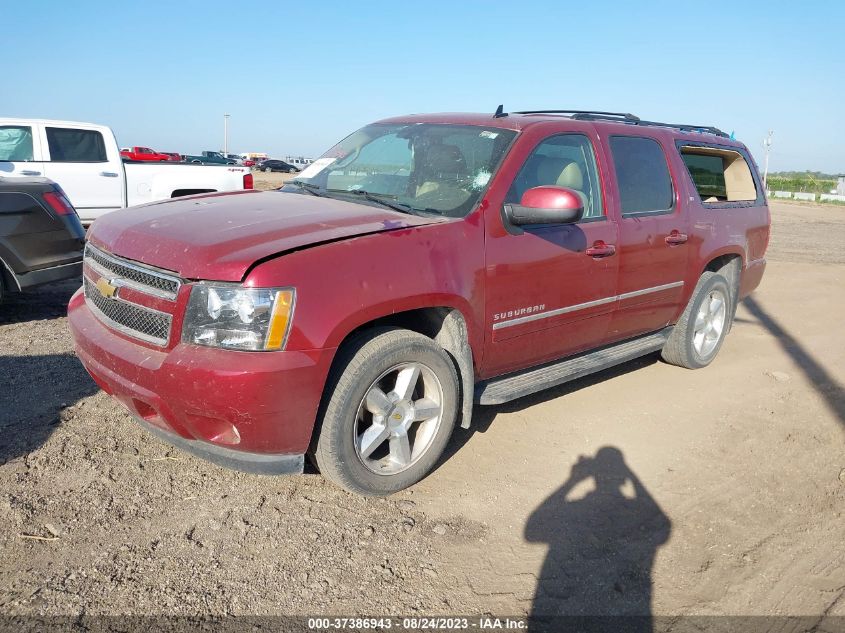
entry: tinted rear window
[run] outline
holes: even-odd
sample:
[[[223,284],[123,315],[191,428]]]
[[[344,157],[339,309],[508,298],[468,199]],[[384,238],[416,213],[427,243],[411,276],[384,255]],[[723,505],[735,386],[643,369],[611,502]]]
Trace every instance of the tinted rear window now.
[[[655,140],[642,137],[612,136],[610,142],[620,194],[622,214],[629,214],[668,211],[673,205],[673,188],[665,156],[661,147]]]
[[[43,211],[41,207],[34,198],[26,194],[14,192],[0,192],[0,215],[19,215]],[[2,227],[10,230],[14,227]]]
[[[89,130],[47,127],[46,131],[51,161],[60,162],[106,162],[107,158],[104,141],[101,133]]]

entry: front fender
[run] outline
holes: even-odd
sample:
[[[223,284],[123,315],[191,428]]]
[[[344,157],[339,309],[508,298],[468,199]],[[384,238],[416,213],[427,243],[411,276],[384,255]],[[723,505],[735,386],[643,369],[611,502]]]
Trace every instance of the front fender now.
[[[481,358],[484,291],[483,235],[478,224],[461,219],[361,236],[303,248],[259,264],[247,276],[244,283],[260,287],[291,286],[296,287],[296,303],[287,349],[321,349],[337,347],[350,332],[382,317],[419,308],[444,307],[456,309],[464,316],[470,345],[476,358]]]

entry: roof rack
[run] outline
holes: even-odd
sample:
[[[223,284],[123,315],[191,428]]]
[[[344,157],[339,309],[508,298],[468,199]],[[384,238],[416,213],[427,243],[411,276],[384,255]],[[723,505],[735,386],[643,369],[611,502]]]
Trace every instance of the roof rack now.
[[[602,120],[613,121],[632,125],[666,127],[688,132],[697,132],[708,133],[730,139],[730,135],[715,127],[687,124],[676,124],[642,120],[638,117],[629,113],[583,110],[533,110],[516,112],[514,114],[558,114],[569,115],[572,119],[581,120]]]
[[[730,138],[730,135],[716,127],[712,126],[705,126],[685,124],[675,124],[650,121],[642,121],[638,124],[641,125],[667,127],[688,132],[703,132],[726,138]]]
[[[604,119],[613,120],[622,119],[627,122],[640,122],[639,117],[629,113],[622,113],[601,111],[581,110],[535,110],[531,111],[524,111],[516,112],[516,114],[570,114],[572,118],[585,120],[594,119]]]

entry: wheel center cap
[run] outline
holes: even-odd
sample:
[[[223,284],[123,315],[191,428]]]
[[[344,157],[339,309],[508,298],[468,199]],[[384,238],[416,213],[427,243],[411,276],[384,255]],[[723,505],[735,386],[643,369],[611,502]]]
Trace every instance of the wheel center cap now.
[[[402,427],[412,413],[412,405],[403,401],[395,403],[387,419],[388,425],[391,430]]]

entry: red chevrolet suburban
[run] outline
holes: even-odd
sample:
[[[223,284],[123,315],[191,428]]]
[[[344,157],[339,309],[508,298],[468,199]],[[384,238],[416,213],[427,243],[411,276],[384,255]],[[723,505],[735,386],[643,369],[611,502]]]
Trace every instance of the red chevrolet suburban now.
[[[417,482],[436,464],[456,424],[470,427],[474,403],[499,404],[656,351],[671,364],[698,369],[712,362],[730,328],[738,302],[759,285],[764,270],[770,218],[758,171],[746,147],[715,128],[650,122],[628,114],[576,111],[502,112],[403,116],[371,124],[350,135],[277,191],[214,193],[143,205],[103,216],[90,228],[84,260],[84,285],[69,304],[69,320],[79,357],[98,385],[121,402],[143,426],[171,443],[223,465],[257,473],[299,473],[308,454],[326,477],[349,490],[368,495],[388,494]]]

